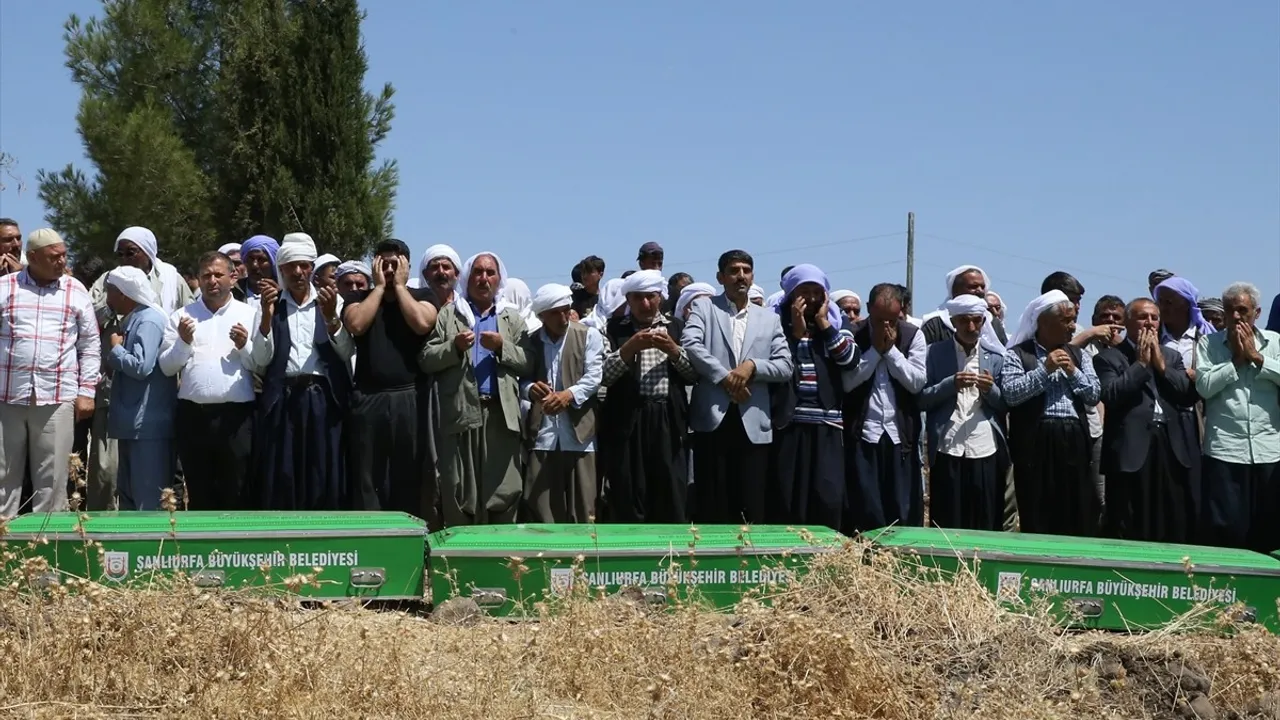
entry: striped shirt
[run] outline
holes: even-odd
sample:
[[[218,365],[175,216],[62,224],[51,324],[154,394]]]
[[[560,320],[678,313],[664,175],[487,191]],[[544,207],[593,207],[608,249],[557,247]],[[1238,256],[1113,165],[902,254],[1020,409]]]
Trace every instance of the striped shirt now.
[[[9,404],[55,405],[73,401],[77,397],[93,398],[99,378],[101,346],[97,321],[89,293],[78,280],[65,275],[49,285],[39,285],[25,270],[0,278],[0,401]]]
[[[797,404],[793,422],[813,424],[826,424],[836,427],[843,427],[841,408],[825,409],[821,407],[817,377],[816,364],[819,360],[815,355],[810,337],[797,340],[795,360],[798,380],[796,387]],[[856,345],[852,334],[847,330],[840,330],[832,334],[826,341],[827,356],[840,366],[846,366],[852,361]],[[832,382],[838,382],[838,378],[833,378]]]
[[[1038,362],[1033,370],[1026,371],[1016,355],[1011,355],[1009,361],[1004,363],[1000,384],[1004,398],[1009,406],[1016,407],[1039,396],[1043,398],[1044,408],[1043,416],[1047,418],[1077,418],[1073,399],[1077,398],[1088,408],[1097,405],[1100,397],[1100,384],[1095,372],[1090,354],[1081,352],[1081,362],[1074,375],[1068,375],[1063,369],[1057,369],[1051,374],[1047,373],[1043,363],[1049,353],[1036,342],[1035,349]]]

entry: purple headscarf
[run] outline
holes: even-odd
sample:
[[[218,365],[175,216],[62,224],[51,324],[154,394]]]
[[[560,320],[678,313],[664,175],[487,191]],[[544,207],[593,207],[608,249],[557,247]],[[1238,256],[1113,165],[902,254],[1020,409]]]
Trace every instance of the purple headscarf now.
[[[241,252],[242,260],[247,261],[247,257],[249,253],[255,250],[263,250],[268,256],[272,266],[273,275],[278,277],[277,262],[277,256],[279,249],[279,245],[275,239],[265,235],[255,235],[244,242],[241,246]]]
[[[791,297],[796,288],[805,283],[817,283],[830,295],[830,283],[824,272],[814,265],[802,264],[795,266],[783,276],[782,281],[783,297],[777,300],[773,308],[779,315],[788,310]],[[843,317],[833,301],[827,303],[829,321],[834,328],[839,329],[843,326]]]
[[[1198,304],[1199,296],[1198,289],[1189,281],[1184,278],[1174,276],[1163,281],[1154,289],[1153,298],[1158,304],[1159,291],[1163,288],[1175,293],[1183,298],[1189,303],[1190,327],[1197,329],[1200,335],[1214,334],[1216,330],[1210,323],[1205,320]]]

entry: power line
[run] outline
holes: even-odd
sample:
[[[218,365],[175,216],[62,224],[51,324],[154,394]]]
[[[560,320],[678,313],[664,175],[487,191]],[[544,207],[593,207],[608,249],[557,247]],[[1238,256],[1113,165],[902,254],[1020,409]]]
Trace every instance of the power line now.
[[[1135,281],[1132,277],[1128,278],[1097,271],[1098,270],[1067,266],[1055,261],[1048,261],[1041,259],[1008,252],[973,242],[948,238],[930,233],[919,232],[918,235],[950,243],[960,244],[989,252],[1006,257],[1034,263],[1048,267],[1101,277],[1128,283]]]

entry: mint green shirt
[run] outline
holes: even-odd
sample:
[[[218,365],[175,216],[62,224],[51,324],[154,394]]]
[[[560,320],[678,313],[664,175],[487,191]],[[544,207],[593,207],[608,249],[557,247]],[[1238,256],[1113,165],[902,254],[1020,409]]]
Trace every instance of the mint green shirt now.
[[[1233,363],[1226,330],[1201,337],[1196,346],[1196,391],[1205,400],[1203,454],[1221,461],[1240,464],[1266,464],[1280,462],[1280,334],[1255,328],[1256,343],[1263,360],[1261,367],[1251,364],[1239,367]]]

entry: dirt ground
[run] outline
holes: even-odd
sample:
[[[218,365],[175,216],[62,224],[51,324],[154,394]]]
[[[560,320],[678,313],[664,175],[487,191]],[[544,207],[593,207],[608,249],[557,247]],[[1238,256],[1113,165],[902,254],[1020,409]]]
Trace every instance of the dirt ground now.
[[[0,591],[0,717],[394,718],[513,719],[981,718],[1031,720],[1042,718],[1191,718],[1280,720],[1280,638],[1257,629],[1234,634],[1174,629],[1140,636],[1065,633],[1037,610],[1007,612],[967,575],[940,584],[909,577],[895,564],[867,564],[855,549],[824,556],[803,582],[764,603],[746,601],[730,616],[689,605],[658,613],[623,597],[556,601],[538,622],[513,623],[477,617],[464,601],[453,601],[429,618],[416,613],[330,607],[304,609],[290,603],[182,588],[145,592],[114,590],[89,583],[34,598],[17,576]]]

